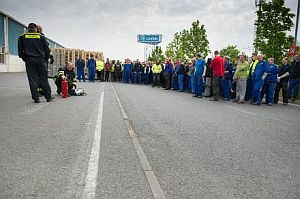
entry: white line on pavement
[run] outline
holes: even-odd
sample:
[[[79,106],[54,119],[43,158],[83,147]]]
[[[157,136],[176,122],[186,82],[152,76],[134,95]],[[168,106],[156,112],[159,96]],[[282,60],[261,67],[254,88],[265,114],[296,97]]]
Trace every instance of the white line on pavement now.
[[[25,90],[29,90],[29,88],[13,87],[0,87],[0,89],[11,89],[16,90],[14,89]]]
[[[127,128],[129,134],[131,138],[142,167],[151,189],[154,197],[156,199],[164,199],[166,198],[164,193],[154,173],[146,156],[140,144],[136,134],[132,125],[129,121],[128,115],[126,113],[122,105],[118,95],[113,85],[111,84],[113,90],[123,117],[124,122]]]
[[[289,103],[289,105],[293,106],[300,107],[300,105],[298,104],[293,103]],[[282,104],[284,103],[280,101],[278,103]]]
[[[223,105],[223,106],[228,108],[231,109],[241,112],[247,114],[254,116],[256,115],[256,114],[245,110],[230,106],[226,105]]]
[[[94,199],[95,197],[96,188],[97,184],[98,168],[100,149],[101,136],[102,122],[103,109],[104,97],[104,91],[102,91],[101,94],[99,108],[97,118],[96,125],[92,147],[89,161],[88,170],[83,193],[83,198],[86,199]]]

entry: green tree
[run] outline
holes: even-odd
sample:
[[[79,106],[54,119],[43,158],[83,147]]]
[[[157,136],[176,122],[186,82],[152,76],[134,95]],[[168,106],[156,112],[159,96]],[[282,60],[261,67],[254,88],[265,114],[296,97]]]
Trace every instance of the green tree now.
[[[196,53],[201,53],[206,56],[208,55],[209,51],[209,43],[207,37],[206,31],[203,24],[202,26],[199,21],[198,19],[197,21],[193,22],[191,28],[187,30],[188,29],[185,29],[180,32],[176,32],[173,39],[168,45],[165,54],[168,57],[174,60],[179,59],[186,60],[194,58]]]
[[[209,43],[204,25],[201,25],[199,21],[200,20],[198,20],[194,22],[193,21],[192,26],[187,33],[186,37],[182,37],[186,40],[183,44],[184,51],[187,57],[187,58],[192,59],[197,53],[201,53],[202,54],[206,57],[208,55],[209,51]]]
[[[258,19],[257,24],[256,37],[254,41],[254,45],[257,50],[260,51],[268,57],[274,57],[276,62],[279,63],[281,58],[286,54],[288,47],[292,44],[294,39],[293,36],[287,35],[286,32],[291,30],[293,26],[292,18],[296,15],[290,12],[290,9],[284,6],[284,0],[273,0],[270,2],[262,4],[262,10],[257,12],[257,17]]]
[[[150,61],[152,61],[156,62],[157,61],[161,62],[165,60],[165,57],[163,52],[160,46],[155,46],[155,47],[148,59]]]
[[[228,46],[223,48],[223,49],[220,50],[220,55],[223,56],[229,56],[231,60],[232,63],[235,64],[237,62],[239,53],[240,53],[240,50],[236,48],[238,47],[234,45],[228,45]]]

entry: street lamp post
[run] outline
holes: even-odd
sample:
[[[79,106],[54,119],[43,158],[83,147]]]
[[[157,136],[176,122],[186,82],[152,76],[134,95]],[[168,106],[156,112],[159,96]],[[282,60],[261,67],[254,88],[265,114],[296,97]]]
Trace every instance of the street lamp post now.
[[[297,37],[298,31],[299,19],[300,5],[300,0],[298,0],[297,13],[296,23],[295,32],[295,45],[297,45]]]

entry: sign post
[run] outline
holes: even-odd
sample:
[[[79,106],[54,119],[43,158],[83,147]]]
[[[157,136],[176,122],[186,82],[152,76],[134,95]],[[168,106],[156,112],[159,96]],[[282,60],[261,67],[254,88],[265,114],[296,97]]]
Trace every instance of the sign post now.
[[[289,47],[288,55],[291,57],[297,55],[297,46],[295,45],[293,45]]]
[[[162,42],[162,35],[160,34],[141,34],[137,35],[137,42],[145,44],[144,51],[144,60],[147,61],[150,54],[153,50],[155,45],[156,45]]]

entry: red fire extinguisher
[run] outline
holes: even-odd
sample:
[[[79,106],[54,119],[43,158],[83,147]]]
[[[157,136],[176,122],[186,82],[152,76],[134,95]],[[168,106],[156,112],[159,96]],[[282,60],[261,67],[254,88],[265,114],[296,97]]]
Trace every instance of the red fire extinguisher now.
[[[62,80],[61,89],[62,93],[62,97],[65,98],[69,97],[68,96],[68,82],[65,78],[63,79]]]

